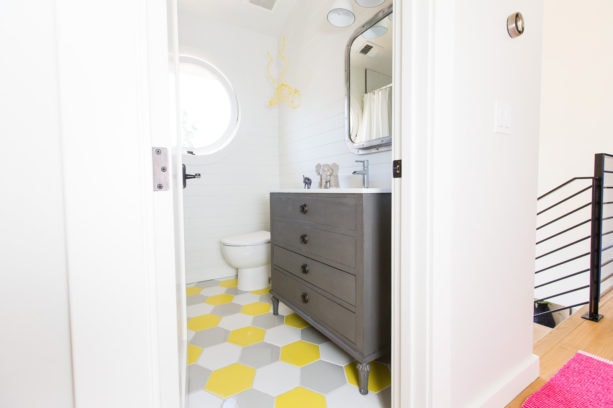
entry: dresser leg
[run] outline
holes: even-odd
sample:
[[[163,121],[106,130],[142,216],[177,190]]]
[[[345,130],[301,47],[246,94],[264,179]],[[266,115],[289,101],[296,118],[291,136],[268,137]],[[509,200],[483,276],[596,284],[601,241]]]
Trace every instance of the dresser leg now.
[[[370,367],[370,363],[357,363],[358,376],[359,390],[362,395],[368,394],[368,383]]]
[[[277,297],[273,296],[271,296],[273,311],[273,315],[277,316],[278,314],[279,304],[279,300]]]

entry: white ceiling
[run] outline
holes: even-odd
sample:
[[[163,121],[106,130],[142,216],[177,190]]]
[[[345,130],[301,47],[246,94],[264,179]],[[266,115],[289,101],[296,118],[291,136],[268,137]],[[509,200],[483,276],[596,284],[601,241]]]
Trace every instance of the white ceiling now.
[[[253,4],[248,0],[178,0],[180,11],[213,19],[229,24],[242,27],[270,35],[281,35],[288,20],[292,13],[297,12],[303,7],[310,6],[326,9],[332,5],[333,0],[277,0],[272,11]],[[374,8],[363,8],[352,2],[357,21],[347,30],[352,30],[356,28],[381,8],[391,3],[391,0],[385,0],[384,5]],[[325,20],[325,11],[321,17]]]
[[[178,0],[180,9],[191,14],[200,15],[204,17],[212,17],[219,21],[272,35],[276,35],[282,32],[285,22],[301,0],[277,0],[272,12],[265,8],[250,3],[249,0]]]

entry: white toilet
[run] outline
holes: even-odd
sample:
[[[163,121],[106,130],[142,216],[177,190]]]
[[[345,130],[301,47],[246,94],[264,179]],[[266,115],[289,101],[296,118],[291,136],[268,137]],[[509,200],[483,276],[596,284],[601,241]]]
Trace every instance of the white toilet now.
[[[238,289],[242,291],[248,291],[264,289],[268,286],[270,269],[270,231],[257,231],[250,233],[228,237],[221,239],[221,248],[222,256],[229,265],[237,269]]]

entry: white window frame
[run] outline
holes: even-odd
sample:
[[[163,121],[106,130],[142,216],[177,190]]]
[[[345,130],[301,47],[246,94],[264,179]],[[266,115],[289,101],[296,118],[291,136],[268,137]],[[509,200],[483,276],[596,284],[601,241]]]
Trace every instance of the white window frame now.
[[[214,65],[207,61],[198,57],[187,55],[181,55],[179,60],[180,64],[179,71],[179,81],[181,81],[181,64],[190,64],[195,65],[207,71],[219,80],[219,82],[227,92],[231,106],[230,118],[227,126],[224,132],[214,143],[203,146],[191,146],[186,135],[183,135],[185,150],[198,155],[211,155],[223,149],[233,140],[237,133],[240,125],[240,110],[238,97],[230,81],[222,71]],[[181,104],[181,96],[179,91],[179,103],[181,115],[183,111]]]

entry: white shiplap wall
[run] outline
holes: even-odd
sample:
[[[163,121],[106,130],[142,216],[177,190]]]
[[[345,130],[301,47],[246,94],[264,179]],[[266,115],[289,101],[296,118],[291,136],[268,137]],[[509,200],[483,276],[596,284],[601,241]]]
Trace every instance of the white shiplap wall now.
[[[339,179],[341,187],[360,187],[362,181],[361,176],[351,175],[352,171],[359,168],[360,164],[354,162],[358,159],[368,159],[370,164],[371,187],[391,187],[391,152],[385,152],[359,156],[349,151],[345,142],[345,99],[344,54],[347,41],[353,31],[363,21],[357,21],[352,27],[343,29],[331,27],[327,22],[325,17],[329,6],[327,2],[303,2],[288,23],[286,35],[287,41],[286,52],[289,63],[286,79],[288,84],[300,90],[301,94],[301,106],[294,110],[283,105],[280,116],[280,175],[281,187],[300,187],[303,174],[312,177],[315,186],[318,180],[315,170],[316,163],[330,163],[335,162],[339,164]]]
[[[184,191],[185,246],[186,254],[186,280],[192,282],[234,275],[234,270],[225,263],[220,252],[220,239],[227,236],[269,228],[268,191],[279,187],[278,172],[278,108],[268,106],[272,88],[266,74],[267,51],[275,52],[278,40],[272,36],[225,24],[180,10],[179,19],[180,44],[181,52],[201,57],[219,68],[225,73],[237,92],[241,111],[241,125],[235,138],[224,150],[209,156],[185,156],[184,161],[189,173],[201,172],[202,179],[192,180]]]

